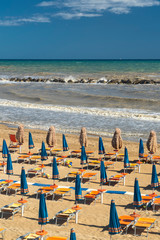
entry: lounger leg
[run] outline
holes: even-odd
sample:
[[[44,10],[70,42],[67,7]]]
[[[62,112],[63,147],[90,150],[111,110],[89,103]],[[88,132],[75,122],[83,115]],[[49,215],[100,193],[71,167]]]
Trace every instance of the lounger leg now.
[[[24,204],[22,204],[22,218],[24,214]]]
[[[78,212],[76,210],[75,221],[76,225],[78,222]]]
[[[103,204],[103,192],[101,192],[101,204]]]

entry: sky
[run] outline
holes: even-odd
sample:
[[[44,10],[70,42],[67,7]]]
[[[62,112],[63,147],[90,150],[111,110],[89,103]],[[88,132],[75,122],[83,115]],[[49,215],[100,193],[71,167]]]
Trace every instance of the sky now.
[[[160,0],[53,0],[0,0],[0,59],[160,59]]]

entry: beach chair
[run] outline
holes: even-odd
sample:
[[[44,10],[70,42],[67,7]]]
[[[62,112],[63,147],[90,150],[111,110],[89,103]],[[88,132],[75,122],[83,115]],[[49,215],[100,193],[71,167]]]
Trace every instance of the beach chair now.
[[[69,239],[65,237],[54,236],[46,238],[46,240],[69,240]]]
[[[27,159],[29,164],[33,163],[36,164],[38,164],[36,163],[41,161],[41,156],[35,155],[36,156],[31,156]]]
[[[54,197],[53,196],[53,192],[57,189],[58,185],[55,189],[54,184],[52,187],[52,185],[48,187],[42,187],[38,189],[35,193],[36,200],[41,193],[45,194],[46,198],[50,196]]]
[[[100,168],[101,160],[90,160],[89,159],[87,168],[92,168],[92,170],[95,170]],[[108,168],[112,166],[114,169],[114,164],[116,163],[109,161],[104,161],[105,168]]]
[[[29,232],[24,235],[17,238],[16,240],[40,240],[41,238],[41,236],[34,233]]]
[[[119,221],[121,225],[123,232],[124,230],[127,235],[127,232],[130,226],[131,226],[135,223],[136,219],[133,217],[129,215],[124,215],[119,217]]]
[[[110,187],[111,183],[117,183],[118,184],[122,182],[124,186],[125,184],[125,178],[126,174],[117,174],[112,176],[108,179],[108,183]]]
[[[63,201],[64,196],[68,194],[71,194],[71,188],[59,188],[57,189],[53,192],[53,199],[55,200],[56,197],[61,197]]]
[[[3,173],[6,173],[6,167],[7,163],[3,161],[3,162],[0,163],[0,168],[4,169],[3,170]]]
[[[14,152],[19,151],[17,150],[21,148],[19,147],[21,147],[16,138],[16,135],[14,134],[9,134],[10,141],[9,150],[10,152]]]
[[[20,187],[22,186],[18,183],[13,183],[15,184],[11,184],[11,185],[6,187],[4,190],[5,190],[7,195],[12,193],[12,192],[16,195],[19,190],[20,192]]]
[[[88,201],[90,203],[94,201],[96,204],[97,199],[101,196],[101,192],[97,190],[93,190],[88,192],[84,195],[84,203],[86,204]]]
[[[147,207],[151,206],[153,201],[153,198],[150,196],[142,196],[142,201],[143,205],[146,209],[147,211]]]
[[[68,182],[69,179],[75,180],[76,179],[76,175],[79,174],[81,178],[82,175],[83,177],[83,175],[86,170],[84,169],[80,169],[77,171],[72,171],[68,173],[66,177]]]
[[[140,172],[140,165],[142,164],[136,163],[129,163],[129,167],[128,165],[125,169],[124,167],[124,172],[127,172],[129,169],[129,171],[133,171],[133,169],[135,173],[136,169],[138,169],[139,174]]]
[[[3,206],[4,207],[0,208],[1,216],[2,219],[4,216],[5,215],[13,216],[12,217],[13,220],[15,214],[19,212],[22,208],[22,204],[20,203],[11,203],[11,204]]]
[[[17,163],[22,162],[27,162],[28,164],[30,156],[30,155],[25,154],[23,155],[19,155],[17,158]]]
[[[141,235],[137,235],[137,230],[139,229],[143,231],[146,230],[147,232],[146,238],[147,236],[148,238],[148,234],[151,228],[154,227],[155,223],[156,223],[156,219],[154,218],[139,218],[134,224],[133,226],[134,230],[134,235],[139,236]]]
[[[116,162],[118,160],[122,161],[124,158],[124,154],[120,154],[119,152],[119,154],[116,152],[109,152],[104,154],[104,159],[109,160],[107,159],[114,160],[115,158]]]
[[[0,233],[2,237],[3,240],[4,238],[4,236],[6,229],[2,228],[0,228]]]
[[[9,186],[9,182],[5,180],[3,181],[1,181],[0,184],[0,193],[5,189],[6,189],[7,186]]]
[[[50,155],[54,156],[58,156],[56,155],[60,153],[63,152],[63,149],[51,149],[50,151]]]
[[[95,178],[96,180],[97,176],[98,173],[88,172],[83,172],[85,173],[81,176],[82,182],[83,183],[87,181],[89,181],[89,183],[91,179]]]
[[[36,168],[32,168],[27,171],[27,178],[30,174],[31,175],[37,176],[36,175],[42,174],[45,169],[46,168],[38,167],[34,167]]]
[[[66,158],[62,157],[57,157],[56,159],[57,165],[59,165],[63,164]],[[51,159],[51,166],[53,162],[53,159]]]
[[[158,206],[159,208],[160,204],[160,198],[154,198],[151,204],[152,204],[153,209],[154,213],[156,210],[156,206]]]
[[[71,150],[70,157],[80,157],[81,153],[81,150],[73,150],[72,152]],[[87,157],[88,157],[95,152],[91,151],[86,151],[86,153]]]

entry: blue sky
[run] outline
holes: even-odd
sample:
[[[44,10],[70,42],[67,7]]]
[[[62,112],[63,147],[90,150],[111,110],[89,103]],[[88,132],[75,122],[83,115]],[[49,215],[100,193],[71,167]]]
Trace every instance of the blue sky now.
[[[123,59],[148,58],[152,59],[156,58],[160,58],[160,0],[53,0],[44,1],[36,0],[1,0],[0,5],[0,34],[1,38],[0,51],[0,59],[18,58],[23,59],[27,58],[32,59],[82,59]]]

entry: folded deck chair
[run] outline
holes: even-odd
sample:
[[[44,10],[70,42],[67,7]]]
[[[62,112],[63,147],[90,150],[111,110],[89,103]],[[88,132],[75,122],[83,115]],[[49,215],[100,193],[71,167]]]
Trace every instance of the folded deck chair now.
[[[16,135],[14,134],[9,134],[10,142],[9,148],[10,152],[16,152],[19,148],[20,150],[20,146],[21,147],[16,138]]]
[[[128,228],[135,223],[136,219],[135,218],[130,216],[131,215],[124,215],[119,217],[119,221],[124,232],[124,229],[126,234],[127,234]]]
[[[11,215],[13,220],[14,216],[14,215],[20,211],[22,207],[22,204],[20,203],[11,203],[11,204],[3,206],[4,207],[0,208],[1,216],[2,219],[5,214],[7,215]]]
[[[83,172],[85,173],[81,176],[82,182],[83,184],[83,182],[88,180],[89,181],[93,178],[97,179],[96,178],[98,173],[88,172]]]
[[[53,192],[57,189],[55,188],[51,185],[52,186],[46,187],[42,187],[38,189],[35,193],[36,194],[36,198],[38,198],[38,195],[41,193],[45,194],[46,198],[49,196],[52,196],[53,198]]]
[[[43,172],[45,168],[37,167],[33,168],[32,168],[27,171],[27,177],[30,175],[35,175],[35,176],[43,173]]]
[[[57,198],[56,197],[56,196],[61,197],[62,197],[62,201],[63,199],[63,197],[68,194],[70,193],[71,195],[71,188],[60,188],[56,189],[53,193],[53,199]]]
[[[92,190],[94,191],[90,191],[84,195],[84,203],[87,203],[87,201],[91,203],[91,202],[95,201],[96,203],[97,200],[101,195],[100,191],[96,190]]]
[[[61,237],[53,236],[54,237],[49,237],[45,240],[67,240],[69,239],[65,237]]]
[[[89,159],[87,168],[92,168],[92,170],[99,169],[100,168],[101,160],[90,160]],[[109,161],[104,161],[105,168],[109,168],[109,167],[113,166],[114,169],[114,164],[116,163]]]
[[[126,174],[118,174],[111,176],[108,180],[108,184],[111,185],[111,183],[118,183],[118,184],[122,182],[123,182],[123,185],[125,185],[125,178]]]
[[[20,191],[20,187],[21,187],[19,183],[13,183],[15,184],[11,184],[10,186],[7,186],[5,190],[6,190],[6,194],[11,194],[11,192],[14,192],[15,196],[17,192]]]
[[[154,218],[139,218],[135,223],[133,226],[134,230],[134,235],[140,236],[136,234],[136,230],[139,229],[148,231],[147,232],[147,238],[148,236],[149,230],[153,227],[156,222],[156,219]]]
[[[77,171],[72,171],[68,173],[66,177],[68,182],[69,179],[75,180],[76,179],[76,175],[79,174],[80,176],[84,176],[83,175],[86,170],[84,169],[80,169]]]
[[[17,238],[16,240],[40,240],[41,237],[39,237],[41,236],[34,233],[29,232],[29,233],[26,234]]]
[[[76,213],[77,215],[79,211],[80,213],[80,210],[76,211],[76,210],[72,208],[69,208],[58,212],[53,218],[55,220],[55,224],[58,225],[58,222],[61,222],[61,224],[66,223],[67,226],[69,221],[69,220],[73,218],[76,218]]]

